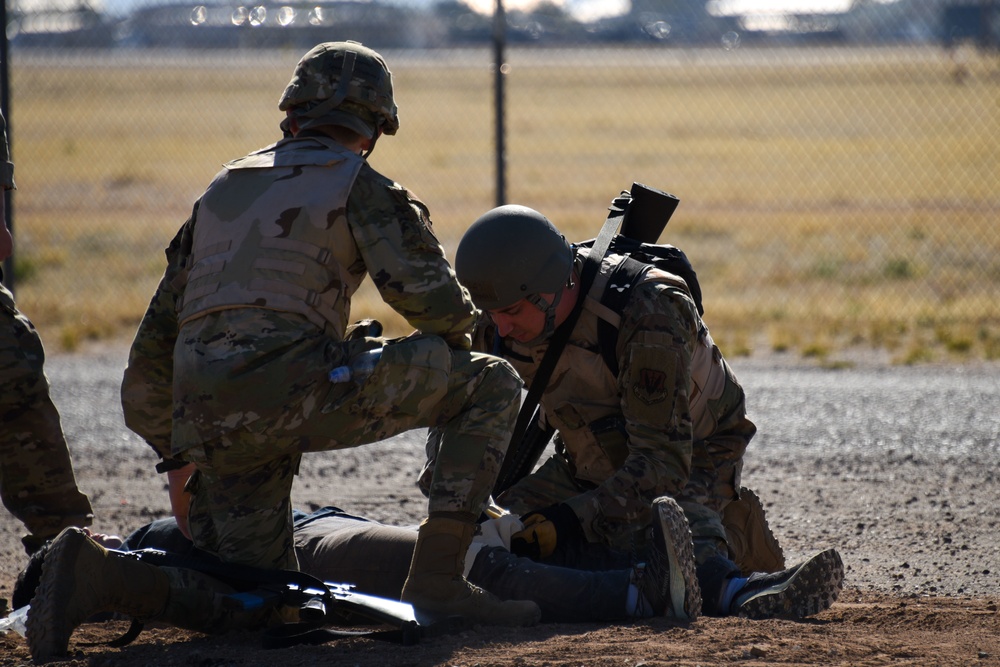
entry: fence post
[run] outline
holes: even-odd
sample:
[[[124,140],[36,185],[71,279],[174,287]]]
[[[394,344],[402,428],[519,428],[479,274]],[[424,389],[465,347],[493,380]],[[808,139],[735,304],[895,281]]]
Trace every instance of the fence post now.
[[[0,28],[2,32],[0,36],[0,109],[6,122],[7,139],[9,148],[11,137],[11,117],[9,111],[9,48],[7,33],[7,11],[6,0],[1,0],[0,5]],[[14,252],[3,262],[2,273],[4,284],[13,294],[15,288],[14,261]],[[13,235],[13,223],[12,198],[9,191],[3,190],[0,195],[4,197],[4,222]]]
[[[505,105],[505,70],[506,66],[504,51],[505,44],[506,24],[503,0],[496,0],[493,22],[494,80],[495,122],[495,160],[496,182],[496,207],[506,204]]]

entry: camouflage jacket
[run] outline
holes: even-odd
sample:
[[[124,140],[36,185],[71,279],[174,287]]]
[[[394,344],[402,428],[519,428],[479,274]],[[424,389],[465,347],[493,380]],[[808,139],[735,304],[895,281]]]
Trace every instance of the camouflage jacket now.
[[[617,531],[604,525],[645,520],[651,501],[661,495],[679,496],[691,473],[693,442],[710,440],[745,418],[745,395],[711,338],[682,279],[650,266],[619,315],[599,303],[609,276],[623,256],[606,256],[568,343],[562,353],[540,401],[544,421],[557,430],[559,443],[581,488],[589,489],[568,501],[591,539]],[[509,339],[489,342],[491,326],[487,324],[483,337],[477,336],[477,345],[510,361],[529,387],[548,344],[527,347]],[[603,358],[598,337],[598,321],[611,320],[618,326],[617,353],[619,372],[614,376]]]
[[[351,318],[350,296],[367,274],[371,276],[383,300],[419,331],[444,337],[453,347],[469,348],[475,315],[468,293],[460,286],[432,229],[426,207],[404,188],[381,175],[364,161],[345,178],[331,178],[348,156],[338,144],[324,137],[311,136],[284,140],[231,164],[215,178],[166,252],[168,265],[133,343],[121,393],[127,424],[166,458],[242,424],[241,418],[231,419],[238,406],[259,418],[281,405],[289,386],[308,369],[315,373],[325,343],[341,339],[345,324]],[[312,285],[334,290],[335,297],[323,301],[323,321],[309,316],[309,310],[291,302],[275,303],[238,299],[253,295],[248,290],[231,299],[186,311],[185,331],[196,326],[200,341],[211,339],[215,327],[221,344],[234,336],[253,336],[253,343],[233,355],[230,366],[257,369],[252,385],[232,386],[232,369],[204,370],[195,359],[186,359],[189,335],[182,335],[178,314],[191,299],[187,291],[200,274],[194,248],[206,248],[195,240],[201,225],[231,227],[233,240],[252,238],[259,247],[261,239],[306,239],[324,258],[305,267]],[[261,278],[273,293],[294,293],[299,278],[289,279],[287,291],[276,285],[281,273],[274,270],[280,259],[252,250],[260,269],[243,266],[244,276]],[[193,410],[190,399],[173,424],[169,415],[178,407],[171,397],[187,397],[205,395],[205,405]],[[214,229],[207,236],[217,243],[226,235]],[[239,248],[233,248],[231,257],[244,262]],[[295,184],[297,178],[314,185],[305,189]]]

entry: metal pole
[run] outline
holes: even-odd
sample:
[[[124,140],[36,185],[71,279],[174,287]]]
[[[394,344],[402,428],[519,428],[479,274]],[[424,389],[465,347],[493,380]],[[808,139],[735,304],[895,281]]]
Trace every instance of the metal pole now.
[[[9,82],[9,47],[7,35],[7,11],[6,0],[1,0],[0,5],[0,47],[0,108],[7,125],[8,148],[10,146],[11,136],[11,116],[9,110],[10,97]],[[2,273],[5,286],[13,293],[15,278],[13,268],[14,253],[5,260]],[[13,234],[13,222],[12,199],[9,191],[3,190],[2,195],[4,199],[4,222]]]
[[[496,182],[496,207],[506,204],[506,182],[505,89],[506,65],[504,51],[505,44],[506,24],[503,0],[496,0],[493,25],[494,71],[495,125],[495,160]]]

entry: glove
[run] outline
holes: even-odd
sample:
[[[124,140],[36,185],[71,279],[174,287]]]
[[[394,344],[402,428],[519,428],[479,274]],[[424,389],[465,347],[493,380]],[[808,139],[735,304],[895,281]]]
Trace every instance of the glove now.
[[[518,556],[539,560],[551,556],[560,545],[564,545],[570,541],[583,539],[584,535],[580,522],[571,508],[564,504],[557,504],[544,509],[528,513],[521,518],[525,528],[511,536],[511,552]]]

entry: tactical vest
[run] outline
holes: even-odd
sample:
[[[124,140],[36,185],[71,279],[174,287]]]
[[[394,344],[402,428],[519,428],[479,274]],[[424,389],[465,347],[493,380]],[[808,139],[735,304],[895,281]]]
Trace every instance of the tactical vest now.
[[[609,281],[624,275],[618,270],[629,257],[611,252],[605,257],[591,289],[584,301],[584,310],[554,370],[541,400],[546,423],[558,431],[560,444],[574,469],[575,478],[600,485],[623,465],[628,453],[628,439],[621,410],[621,400],[616,367],[613,372],[602,353],[601,327],[610,325],[616,333],[621,321],[621,314],[601,303],[607,291],[623,292],[645,282],[658,282],[672,285],[690,292],[683,278],[650,265],[642,265],[640,273],[629,278],[627,284]],[[708,400],[720,398],[725,388],[728,373],[705,325],[699,321],[699,337],[691,365],[692,380],[690,407],[695,441],[707,438],[715,430],[715,421],[708,409]],[[545,351],[545,345],[530,349],[514,343],[506,358],[529,383]],[[584,254],[590,249],[582,248],[577,252]],[[618,303],[624,307],[626,298]]]
[[[178,314],[181,325],[208,313],[232,308],[255,307],[300,314],[332,336],[343,338],[350,300],[365,275],[351,275],[347,269],[361,259],[347,222],[346,205],[352,186],[365,160],[326,137],[288,138],[227,164],[202,196],[196,219],[188,277]]]

